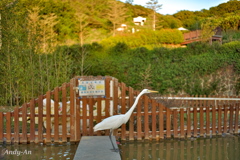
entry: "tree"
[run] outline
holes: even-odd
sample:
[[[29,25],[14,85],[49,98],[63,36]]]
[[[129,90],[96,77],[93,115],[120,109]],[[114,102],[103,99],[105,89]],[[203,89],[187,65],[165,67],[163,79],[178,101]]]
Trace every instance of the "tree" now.
[[[210,17],[208,18],[203,20],[201,28],[202,28],[201,38],[205,41],[209,40],[209,38],[211,38],[215,33],[215,29],[220,25],[221,21],[222,20],[215,17]]]
[[[109,2],[108,19],[112,22],[113,26],[113,36],[117,35],[116,34],[116,30],[118,24],[119,25],[124,22],[126,17],[127,17],[126,14],[126,9],[123,3],[115,0],[110,0]]]
[[[153,25],[152,23],[153,27],[154,32],[156,28],[156,13],[160,8],[161,10],[162,5],[160,5],[158,4],[158,0],[150,0],[150,1],[145,4],[147,4],[147,8],[148,8],[153,10]]]
[[[125,4],[126,3],[133,4],[134,0],[126,0]]]
[[[83,46],[84,42],[84,36],[86,35],[86,31],[87,27],[90,22],[89,21],[89,17],[86,13],[85,11],[84,13],[84,7],[82,4],[81,7],[77,8],[76,11],[76,18],[78,22],[78,30],[79,36],[78,34],[80,45]]]

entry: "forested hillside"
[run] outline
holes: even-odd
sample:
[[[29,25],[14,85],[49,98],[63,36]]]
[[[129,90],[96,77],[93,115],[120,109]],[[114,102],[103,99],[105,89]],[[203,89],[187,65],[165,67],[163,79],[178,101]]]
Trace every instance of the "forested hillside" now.
[[[208,95],[215,94],[238,95],[240,90],[240,34],[239,30],[240,22],[240,2],[235,0],[209,9],[195,12],[189,11],[181,11],[173,15],[163,15],[157,14],[156,31],[152,29],[152,9],[113,0],[78,0],[72,1],[50,0],[0,0],[0,7],[0,105],[19,105],[62,84],[77,75],[108,75],[113,76],[133,87],[139,89],[147,87],[159,90],[161,94],[177,94]],[[223,37],[223,46],[215,42],[212,46],[203,42],[191,44],[184,48],[164,48],[161,44],[178,44],[182,42],[183,33],[175,29],[182,26],[190,30],[201,29],[206,31],[207,35],[211,35],[212,29],[218,25],[224,30]],[[148,18],[145,26],[136,26],[131,20],[139,15]],[[130,30],[133,26],[140,31],[132,34],[127,31],[122,32],[115,31],[122,23],[126,24]],[[110,12],[117,8],[121,9],[116,13]]]

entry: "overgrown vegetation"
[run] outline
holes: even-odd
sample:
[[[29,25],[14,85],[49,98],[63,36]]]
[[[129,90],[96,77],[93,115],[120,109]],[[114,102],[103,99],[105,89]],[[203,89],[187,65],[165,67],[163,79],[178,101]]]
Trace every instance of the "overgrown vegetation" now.
[[[104,0],[79,1],[75,3],[62,1],[12,0],[2,0],[0,3],[0,48],[0,105],[20,105],[41,94],[45,94],[47,90],[51,90],[65,82],[68,82],[74,75],[108,75],[113,76],[133,87],[139,89],[147,87],[159,90],[161,94],[166,94],[170,93],[174,94],[183,93],[195,95],[203,94],[207,95],[216,94],[238,95],[240,91],[240,61],[239,24],[234,23],[237,18],[227,19],[228,15],[234,17],[233,13],[239,16],[238,10],[231,11],[218,19],[225,19],[216,23],[226,25],[223,40],[224,44],[222,46],[216,43],[211,46],[206,43],[195,43],[191,44],[186,48],[179,48],[171,49],[160,47],[163,44],[179,44],[182,40],[182,36],[181,32],[170,28],[176,28],[185,23],[186,17],[168,15],[167,17],[157,14],[157,19],[161,21],[156,26],[164,24],[161,28],[156,27],[156,31],[152,31],[148,27],[152,28],[150,10],[140,6],[133,6],[129,4],[124,4],[127,9],[125,19],[128,24],[134,26],[132,23],[132,17],[139,16],[144,16],[149,18],[149,24],[143,27],[139,26],[140,32],[133,34],[127,33],[122,33],[113,37],[113,23],[116,25],[120,22],[112,22],[110,18],[104,17],[105,10],[109,4]],[[209,25],[212,25],[210,17],[207,21]],[[212,15],[206,13],[203,17]],[[154,47],[148,48],[149,44]]]

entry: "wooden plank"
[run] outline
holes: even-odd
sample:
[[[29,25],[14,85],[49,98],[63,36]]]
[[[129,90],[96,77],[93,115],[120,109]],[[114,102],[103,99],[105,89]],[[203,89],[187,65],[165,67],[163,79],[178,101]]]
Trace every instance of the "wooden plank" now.
[[[193,124],[194,126],[193,122],[194,124],[193,111],[191,110],[194,110],[194,101],[190,101],[188,102],[189,108],[187,110],[187,115],[188,113],[187,118],[188,122],[187,123],[187,136],[189,139],[192,135],[193,137],[193,131],[194,127]],[[190,96],[193,97],[195,96]]]
[[[75,124],[76,120],[75,105],[75,99],[76,101],[75,97],[76,99],[75,94],[76,94],[74,89],[75,87],[76,79],[74,78],[70,80],[70,141],[71,143],[75,143],[76,141],[76,122]]]
[[[192,124],[191,117],[191,108],[189,108],[191,107],[187,108],[187,136],[189,139],[192,135],[191,130],[192,125],[190,124]]]
[[[141,123],[142,119],[141,112],[142,96],[139,100],[139,101],[137,105],[137,140],[142,140],[142,121]],[[138,94],[140,93],[138,92],[137,92]]]
[[[156,107],[157,103],[156,100],[151,100],[152,108],[151,107],[152,117],[152,138],[155,139],[156,139],[156,131],[157,123],[156,118],[157,116],[156,111]]]
[[[216,135],[216,107],[213,100],[211,102],[210,100],[210,105],[212,109],[212,135]]]
[[[16,107],[14,109],[14,141],[15,143],[19,143],[19,109],[20,108]],[[0,120],[1,122],[1,117]],[[0,129],[1,131],[1,127]]]
[[[35,100],[33,99],[31,99],[30,104],[30,141],[31,143],[35,142]]]
[[[133,113],[130,117],[129,124],[129,140],[134,140],[134,117]],[[134,102],[134,92],[132,87],[129,87],[129,106],[132,106]]]
[[[80,106],[81,108],[80,100],[78,99],[76,99],[76,140],[79,141],[80,141],[81,137],[81,132],[82,134],[81,129],[81,127],[84,127],[81,125],[81,121],[80,114],[81,111]],[[86,100],[87,102],[87,99]]]
[[[239,113],[240,115],[239,110],[240,104],[238,103],[236,104],[235,105],[235,120],[234,125],[235,123],[234,132],[236,134],[238,134],[238,130],[239,126],[238,128],[239,120]]]
[[[4,128],[3,130],[4,126],[4,119],[3,112],[0,112],[0,144],[4,143],[3,142],[4,134]]]
[[[224,127],[223,125],[224,129],[223,127],[223,133],[227,133],[228,127],[228,105],[226,104],[222,107],[224,107]]]
[[[230,110],[229,123],[229,133],[231,133],[232,135],[233,131],[233,117],[234,105],[232,104],[230,104]]]
[[[46,144],[50,144],[51,142],[51,91],[48,91],[46,94]]]
[[[63,143],[67,142],[67,122],[71,122],[69,121],[67,121],[67,87],[66,85],[68,84],[64,83],[62,86],[62,141]]]
[[[38,138],[37,142],[42,143],[43,141],[43,97],[42,95],[38,97]]]
[[[113,93],[114,91],[113,96],[113,115],[119,114],[118,113],[118,88],[119,90],[118,85],[118,79],[114,78],[113,81],[114,90]]]
[[[81,138],[81,132],[82,134],[81,129],[82,126],[81,125],[80,112],[81,108],[80,109],[81,106],[79,98],[80,99],[78,96],[78,92],[74,92],[76,93],[73,95],[77,95],[74,97],[75,101],[75,115],[76,119],[75,124],[75,130],[76,134],[75,132],[76,138],[76,142],[79,142]],[[75,80],[75,86],[78,86],[78,78],[80,77],[76,77]],[[91,78],[91,76],[88,77]]]
[[[185,131],[184,126],[185,128],[184,114],[184,110],[182,107],[180,110],[180,138],[185,138]]]
[[[21,143],[26,144],[27,144],[27,104],[25,104],[27,103],[23,104],[22,109],[22,138],[20,139]]]
[[[85,136],[87,135],[87,100],[84,96],[84,98],[82,98],[82,120],[81,118],[82,124],[82,135]]]
[[[6,115],[6,142],[7,144],[11,144],[11,112],[7,112]]]
[[[200,136],[203,136],[204,134],[204,127],[203,129],[204,125],[204,114],[203,109],[202,102],[200,99],[199,103],[200,111],[200,116],[199,114],[200,118]]]
[[[88,99],[89,109],[89,135],[92,136],[93,136],[93,125],[94,121],[93,123],[94,118],[93,111],[94,110],[93,105],[93,98],[92,97]]]
[[[163,109],[165,109],[165,108],[162,104],[158,103],[159,113],[158,112],[159,118],[159,138],[162,139],[164,138],[164,118]]]
[[[212,135],[216,135],[216,107],[214,104],[212,107]]]
[[[166,129],[167,131],[166,138],[171,138],[171,113],[170,109],[166,107]]]
[[[54,92],[54,120],[53,120],[54,122],[54,143],[57,144],[59,143],[59,88],[57,87],[55,87]],[[53,118],[51,118],[52,121]]]
[[[102,112],[101,114],[102,107],[101,102],[101,98],[97,98],[97,123],[100,123],[102,120]],[[97,135],[100,136],[101,135],[101,131],[97,131]]]
[[[210,119],[210,115],[209,102],[207,106],[206,104],[206,100],[204,100],[204,105],[206,109],[206,135],[209,136],[210,134],[210,122],[211,124]],[[206,95],[203,96],[206,97]]]
[[[143,95],[144,105],[144,137],[147,141],[149,138],[149,123],[148,108],[148,100],[149,100],[147,95]]]
[[[125,100],[126,94],[126,87],[125,83],[121,83],[121,90],[122,88],[121,97],[122,97],[121,100],[121,113],[124,114],[126,113],[126,98]],[[126,136],[125,138],[126,132],[126,124],[123,124],[121,127],[121,138],[122,140],[126,140]]]
[[[174,138],[178,138],[178,113],[177,109],[174,109],[173,112],[173,126]]]
[[[197,115],[198,117],[197,112],[197,105],[196,105],[193,110],[193,136],[196,137],[197,137],[198,131],[198,119]]]
[[[110,91],[111,89],[110,90],[110,86],[111,88],[110,83],[112,79],[111,77],[107,76],[105,80],[105,89],[106,87],[105,92],[105,118],[110,117]],[[109,135],[110,134],[110,130],[106,130],[105,135]],[[112,105],[111,107],[113,107]]]
[[[218,134],[222,134],[222,106],[218,105]]]

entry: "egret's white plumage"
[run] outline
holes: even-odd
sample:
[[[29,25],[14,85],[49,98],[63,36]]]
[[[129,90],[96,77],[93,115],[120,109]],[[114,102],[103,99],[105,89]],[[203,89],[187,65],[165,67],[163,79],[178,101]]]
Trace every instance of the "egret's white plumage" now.
[[[126,124],[128,121],[133,111],[137,105],[138,101],[143,94],[150,93],[157,93],[157,91],[155,91],[147,89],[143,89],[138,96],[137,96],[135,101],[132,107],[129,109],[127,113],[123,114],[117,115],[112,116],[105,119],[101,122],[94,126],[94,131],[105,130],[110,129],[110,133],[109,137],[113,146],[114,150],[116,151],[115,147],[114,146],[111,137],[111,133],[112,135],[113,130],[119,128],[122,124]]]

